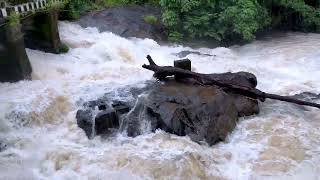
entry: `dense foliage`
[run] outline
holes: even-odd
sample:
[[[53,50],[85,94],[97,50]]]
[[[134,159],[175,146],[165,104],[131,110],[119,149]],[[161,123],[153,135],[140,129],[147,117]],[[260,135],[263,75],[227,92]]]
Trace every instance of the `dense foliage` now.
[[[320,31],[320,15],[319,2],[315,0],[308,4],[302,0],[228,0],[160,0],[160,4],[164,11],[163,14],[163,21],[169,30],[169,38],[172,40],[179,40],[182,38],[200,38],[198,37],[212,38],[220,41],[234,39],[242,39],[248,41],[253,40],[258,31],[271,27],[286,27],[287,29],[309,31]]]

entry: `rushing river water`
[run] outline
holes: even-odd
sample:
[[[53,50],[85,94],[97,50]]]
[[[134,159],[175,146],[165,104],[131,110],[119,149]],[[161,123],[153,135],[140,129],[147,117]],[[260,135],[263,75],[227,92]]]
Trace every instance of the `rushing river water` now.
[[[261,112],[258,116],[248,117],[240,120],[235,131],[228,137],[227,141],[210,147],[192,142],[188,137],[180,137],[160,131],[145,134],[135,138],[130,138],[120,134],[108,139],[95,138],[89,141],[83,131],[77,127],[75,116],[80,101],[93,100],[108,92],[112,92],[115,99],[120,92],[119,88],[126,86],[144,86],[143,82],[152,78],[152,73],[140,68],[146,61],[145,56],[150,53],[159,65],[172,65],[176,53],[187,50],[203,52],[214,56],[188,55],[192,62],[194,71],[205,73],[246,71],[254,73],[258,78],[258,89],[283,95],[291,95],[306,91],[320,94],[320,34],[289,33],[276,38],[271,38],[238,47],[209,49],[205,48],[195,50],[180,46],[161,46],[151,39],[125,39],[108,32],[101,33],[95,28],[83,28],[71,23],[60,22],[60,37],[71,49],[68,54],[57,55],[31,50],[27,50],[33,69],[33,81],[24,81],[16,83],[0,83],[0,141],[5,150],[0,153],[0,179],[153,179],[304,179],[308,180],[319,179],[320,175],[320,110],[267,100],[261,106]]]

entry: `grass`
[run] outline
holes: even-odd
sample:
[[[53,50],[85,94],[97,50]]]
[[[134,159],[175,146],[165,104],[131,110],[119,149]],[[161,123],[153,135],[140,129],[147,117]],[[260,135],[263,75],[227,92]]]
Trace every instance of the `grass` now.
[[[143,17],[144,21],[148,23],[154,25],[152,24],[156,24],[158,21],[157,17],[156,17],[153,15],[147,15]]]
[[[60,45],[58,50],[60,54],[61,53],[67,53],[69,51],[69,47],[66,45],[62,43],[60,44],[62,45]]]

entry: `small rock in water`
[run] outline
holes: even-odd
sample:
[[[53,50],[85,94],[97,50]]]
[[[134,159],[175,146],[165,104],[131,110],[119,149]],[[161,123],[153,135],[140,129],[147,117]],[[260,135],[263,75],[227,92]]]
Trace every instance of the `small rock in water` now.
[[[4,151],[7,147],[7,145],[5,143],[1,142],[0,143],[0,152]]]
[[[203,53],[196,51],[181,51],[181,52],[173,54],[174,55],[178,56],[180,58],[184,58],[189,55],[192,54],[204,56],[216,56],[214,55]]]
[[[311,92],[302,92],[304,93],[297,94],[293,96],[292,97],[303,100],[308,101],[312,101],[319,100],[320,98],[320,94],[316,94]]]

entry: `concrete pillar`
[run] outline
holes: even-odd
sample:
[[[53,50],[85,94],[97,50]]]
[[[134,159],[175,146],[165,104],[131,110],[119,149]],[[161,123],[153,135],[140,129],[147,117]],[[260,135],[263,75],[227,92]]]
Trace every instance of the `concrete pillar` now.
[[[25,26],[24,27],[24,32],[26,33],[25,38],[26,45],[28,48],[42,50],[47,52],[56,53],[60,53],[65,50],[63,50],[63,46],[60,40],[60,38],[58,28],[58,15],[59,15],[57,10],[50,10],[47,12],[41,13],[37,13],[33,18],[24,22]]]
[[[27,79],[31,79],[32,68],[25,50],[25,46],[24,41],[23,34],[21,31],[21,24],[13,26],[6,25],[6,27],[1,29],[2,34],[0,38],[0,82],[15,82],[21,80]]]

